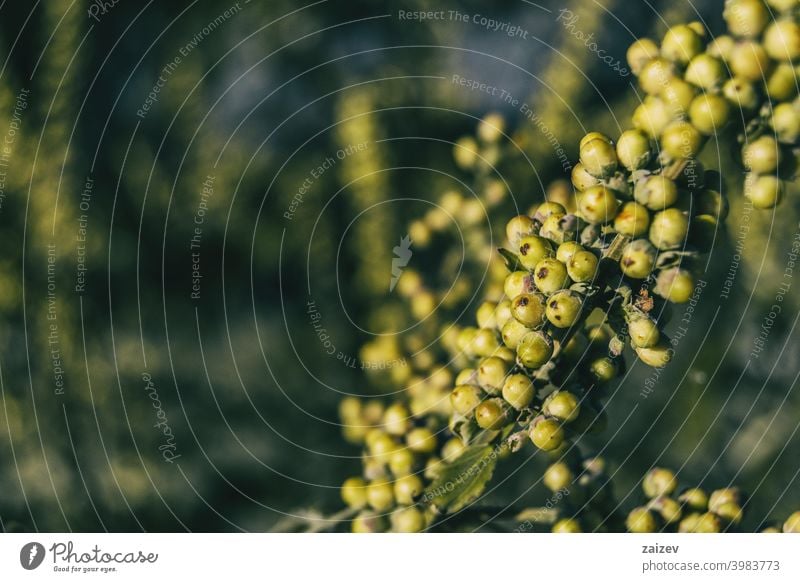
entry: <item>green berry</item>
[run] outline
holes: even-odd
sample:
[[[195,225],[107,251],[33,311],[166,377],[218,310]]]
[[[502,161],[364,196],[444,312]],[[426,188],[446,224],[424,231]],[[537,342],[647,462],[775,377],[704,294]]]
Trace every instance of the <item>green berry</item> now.
[[[453,150],[454,160],[459,167],[466,170],[472,168],[476,164],[479,159],[479,146],[476,140],[470,137],[463,137],[458,140],[455,145]]]
[[[416,461],[416,458],[411,450],[407,448],[398,448],[390,454],[388,464],[391,471],[397,477],[407,475],[413,472]]]
[[[425,519],[423,513],[415,507],[404,507],[393,512],[390,518],[392,530],[399,533],[416,533],[422,531],[425,527]]]
[[[498,398],[490,398],[480,403],[475,410],[475,418],[477,423],[481,428],[489,430],[499,430],[508,423],[507,409],[502,399]]]
[[[800,58],[800,26],[794,19],[782,19],[774,21],[770,24],[765,33],[762,41],[767,54],[772,58],[779,61],[787,61],[791,62],[796,61]]]
[[[352,533],[379,533],[386,530],[386,522],[385,518],[370,511],[365,511],[358,514],[354,519],[351,525],[351,529]]]
[[[652,155],[650,140],[644,132],[636,129],[624,131],[618,140],[616,147],[617,156],[620,163],[629,171],[637,170],[645,167],[648,163]]]
[[[582,533],[581,527],[578,521],[574,519],[570,518],[562,518],[557,521],[552,527],[552,533]]]
[[[610,177],[616,170],[618,162],[615,149],[608,138],[602,136],[591,139],[580,146],[580,161],[586,171],[591,175],[597,178],[601,179]]]
[[[798,0],[767,0],[767,3],[772,7],[779,12],[788,12],[794,8],[798,6]]]
[[[477,370],[478,376],[478,383],[484,390],[492,394],[500,392],[504,383],[509,370],[509,364],[499,357],[488,357],[481,361]]]
[[[366,440],[367,446],[370,456],[374,457],[378,462],[385,463],[388,459],[390,454],[397,448],[397,444],[394,439],[383,431],[377,431],[374,433],[369,433]]]
[[[607,136],[600,132],[593,131],[586,134],[582,137],[579,143],[579,150],[588,144],[593,140],[598,139],[608,144],[612,144],[612,140]]]
[[[557,391],[548,397],[544,405],[543,411],[547,414],[566,423],[574,421],[578,416],[580,412],[580,403],[578,398],[570,392],[566,391]]]
[[[714,512],[718,516],[726,522],[730,524],[737,525],[740,523],[743,517],[743,510],[739,504],[730,502],[732,503],[728,503],[720,504]]]
[[[405,434],[409,430],[411,422],[411,416],[409,410],[403,405],[399,403],[394,403],[385,410],[383,418],[384,430],[389,434],[397,436]]]
[[[443,461],[449,463],[456,459],[464,450],[467,446],[457,437],[453,437],[444,444],[441,451]]]
[[[797,142],[800,137],[800,115],[796,106],[790,103],[780,103],[773,108],[770,124],[774,130],[777,138],[781,143],[790,144]]]
[[[552,201],[545,201],[538,206],[534,214],[534,219],[542,223],[549,218],[555,216],[563,217],[567,212],[566,208],[560,203]]]
[[[613,191],[602,185],[598,185],[590,188],[580,194],[578,200],[578,208],[581,215],[587,222],[595,224],[602,224],[608,222],[613,219],[616,214],[618,207],[618,201]]]
[[[752,203],[755,208],[764,209],[772,208],[780,202],[783,196],[783,188],[780,180],[775,176],[769,175],[761,176],[754,174],[748,174],[745,179],[744,190],[745,195]]]
[[[779,63],[774,68],[769,75],[767,79],[767,95],[774,101],[788,101],[794,98],[797,93],[798,75],[796,69],[790,63]]]
[[[502,327],[502,336],[504,345],[513,350],[515,350],[524,336],[531,331],[529,328],[515,319],[511,319]]]
[[[674,181],[660,175],[652,175],[637,183],[635,188],[634,197],[636,202],[653,210],[662,210],[674,204],[678,198],[678,188]]]
[[[535,288],[532,275],[526,271],[514,271],[507,276],[504,282],[504,293],[507,298],[512,299],[521,294],[533,292]]]
[[[576,190],[582,191],[599,184],[599,180],[590,174],[581,163],[578,163],[573,166],[571,173],[571,181]]]
[[[705,512],[708,507],[708,495],[702,489],[696,488],[690,488],[681,493],[678,500],[691,510],[698,512]]]
[[[659,273],[654,291],[662,297],[674,303],[685,303],[691,298],[694,291],[695,283],[694,278],[690,272],[675,266],[674,268],[663,270]]]
[[[764,135],[748,143],[743,149],[742,157],[746,168],[758,174],[767,174],[774,173],[777,169],[781,156],[780,148],[776,140],[772,137],[768,135]]]
[[[784,523],[782,529],[784,533],[800,533],[800,511],[797,511],[792,514],[787,519]]]
[[[667,209],[654,215],[649,232],[649,238],[655,247],[661,250],[665,250],[682,246],[688,233],[689,223],[687,215],[677,208],[667,208]]]
[[[771,18],[767,9],[761,0],[731,0],[726,3],[723,15],[731,34],[738,37],[753,38],[759,36]]]
[[[654,268],[656,259],[656,250],[651,243],[643,239],[638,239],[629,243],[624,247],[620,261],[620,267],[623,273],[627,276],[636,279],[644,279],[648,277]]]
[[[685,80],[694,85],[706,91],[711,91],[719,87],[728,77],[727,69],[724,63],[718,58],[707,53],[704,53],[694,57],[687,67],[684,76]]]
[[[662,40],[661,49],[661,55],[670,60],[684,64],[688,63],[691,59],[702,51],[703,47],[702,38],[689,25],[678,25],[669,29]]]
[[[477,132],[478,138],[487,143],[492,143],[498,141],[504,133],[505,127],[505,120],[499,113],[493,112],[483,117],[478,124]]]
[[[759,104],[760,98],[757,90],[754,84],[748,80],[740,77],[735,77],[725,82],[723,86],[722,92],[725,98],[732,103],[734,107],[738,108],[747,113],[755,111]]]
[[[497,328],[502,329],[503,325],[512,317],[512,306],[511,301],[506,299],[497,304],[497,307],[495,311],[495,323]]]
[[[742,493],[738,488],[734,487],[717,489],[711,493],[708,500],[708,510],[716,514],[722,505],[731,503],[738,504],[742,503]]]
[[[542,293],[549,294],[569,286],[569,279],[566,266],[555,258],[547,258],[538,262],[534,270],[534,284]]]
[[[542,295],[538,293],[526,293],[516,296],[512,303],[512,314],[515,319],[527,327],[533,329],[540,327],[545,323],[545,304],[546,298]]]
[[[674,473],[668,469],[660,468],[652,468],[645,476],[642,485],[643,491],[648,498],[652,498],[671,495],[677,487],[678,482]]]
[[[634,347],[644,348],[651,347],[657,344],[660,337],[660,333],[657,325],[651,318],[640,316],[630,320],[628,324],[628,332],[631,342]]]
[[[659,343],[654,346],[646,348],[635,348],[635,352],[641,361],[650,367],[659,368],[664,367],[672,359],[673,351],[670,347],[667,341],[662,338]]]
[[[658,45],[652,39],[646,38],[641,38],[631,44],[626,53],[626,58],[631,70],[633,74],[638,76],[645,65],[659,54]]]
[[[728,35],[720,35],[713,39],[706,51],[711,55],[718,58],[723,61],[728,61],[735,45],[734,39]]]
[[[689,115],[691,123],[702,133],[706,135],[712,135],[717,133],[728,123],[730,116],[730,107],[729,103],[725,98],[715,94],[705,93],[696,97],[692,102],[689,108]]]
[[[681,520],[682,514],[682,506],[675,500],[665,496],[665,497],[654,498],[650,504],[650,508],[658,512],[665,523],[670,524],[676,523]]]
[[[684,121],[676,121],[669,124],[662,133],[660,142],[663,152],[672,159],[689,158],[696,156],[699,152],[703,144],[703,135],[691,123]]]
[[[502,396],[514,409],[519,410],[527,407],[531,402],[535,394],[535,389],[533,383],[530,378],[523,374],[512,374],[506,378],[505,382],[502,389]]]
[[[472,351],[479,356],[487,356],[493,354],[500,346],[496,331],[493,329],[483,328],[476,331],[472,343]]]
[[[341,488],[341,497],[347,506],[351,508],[358,509],[362,508],[367,504],[366,487],[366,483],[361,477],[351,477],[344,481]]]
[[[578,252],[583,251],[584,247],[580,243],[573,241],[568,241],[559,245],[556,252],[556,259],[564,264],[568,264],[569,260]]]
[[[517,357],[520,363],[524,366],[531,369],[537,369],[549,361],[553,353],[553,342],[551,337],[545,333],[540,331],[527,332],[521,339],[517,347]]]
[[[522,238],[518,248],[518,256],[521,264],[527,269],[532,270],[538,262],[545,258],[552,257],[554,253],[552,245],[550,241],[542,237],[534,235],[530,235]]]
[[[650,215],[646,207],[636,202],[630,201],[624,203],[614,220],[614,229],[619,233],[633,238],[641,236],[648,231],[650,222]]]
[[[454,389],[450,396],[451,405],[455,411],[462,415],[466,415],[476,408],[480,402],[483,394],[482,390],[476,386],[468,385],[459,385]]]
[[[618,374],[618,370],[616,362],[610,357],[605,356],[593,360],[590,366],[590,371],[593,377],[600,383],[607,383],[616,378]]]
[[[566,463],[560,461],[552,464],[545,470],[543,477],[543,483],[548,489],[554,492],[568,488],[575,479],[575,475]]]
[[[703,189],[695,194],[694,198],[695,204],[695,210],[697,214],[704,215],[709,215],[720,220],[726,218],[729,209],[726,197],[716,190],[708,189]]]
[[[455,381],[455,386],[464,385],[476,385],[476,371],[472,368],[465,368],[456,376]]]
[[[484,328],[497,328],[497,323],[495,319],[495,313],[497,308],[497,304],[489,301],[484,301],[478,308],[476,312],[476,320],[479,327]]]
[[[568,290],[562,290],[553,294],[547,299],[546,316],[550,323],[558,328],[567,328],[572,326],[579,319],[581,312],[583,303],[578,293]]]
[[[529,434],[531,440],[536,447],[545,451],[551,451],[559,448],[564,441],[565,437],[564,431],[560,423],[552,419],[544,418],[535,423],[532,427]]]
[[[642,67],[638,79],[640,85],[645,92],[650,95],[655,95],[659,94],[668,81],[676,76],[676,70],[674,64],[664,58],[658,57],[651,60]]]
[[[681,533],[717,533],[721,530],[721,525],[718,517],[712,513],[707,512],[705,513],[693,513],[688,515],[680,522],[678,531]]]
[[[513,247],[518,247],[520,241],[523,237],[531,235],[535,233],[536,227],[535,222],[529,217],[522,214],[511,219],[506,226],[506,235],[508,243]]]
[[[632,117],[632,121],[635,127],[648,135],[651,139],[655,139],[659,137],[667,126],[673,119],[670,109],[660,98],[653,96],[647,96],[643,102],[635,109]]]
[[[654,532],[659,528],[655,516],[645,507],[640,507],[631,511],[627,517],[626,522],[626,526],[629,532],[634,533],[650,533]]]
[[[772,64],[764,48],[758,43],[751,41],[746,41],[736,45],[731,53],[730,66],[734,75],[753,82],[758,82],[763,78],[767,77]]]
[[[674,78],[667,83],[659,94],[662,100],[668,107],[674,118],[685,117],[692,101],[698,93],[693,85],[680,78]]]
[[[432,431],[427,428],[421,427],[412,429],[406,436],[406,442],[408,446],[412,451],[425,454],[432,453],[436,450],[436,438]]]
[[[380,512],[386,511],[392,507],[394,503],[393,487],[387,479],[383,478],[374,480],[367,485],[366,491],[366,495],[368,503],[373,509]]]
[[[598,265],[598,259],[595,254],[587,250],[582,250],[573,255],[567,264],[567,273],[571,280],[578,282],[587,282],[593,280],[597,271]]]

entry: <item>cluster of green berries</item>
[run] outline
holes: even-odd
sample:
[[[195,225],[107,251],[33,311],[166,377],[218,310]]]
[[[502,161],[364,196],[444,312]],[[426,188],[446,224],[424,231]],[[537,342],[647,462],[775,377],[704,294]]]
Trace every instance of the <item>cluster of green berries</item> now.
[[[618,162],[631,172],[647,167],[656,157],[662,165],[675,160],[697,157],[708,137],[718,136],[730,125],[736,132],[742,148],[741,158],[747,172],[743,190],[755,208],[771,208],[781,200],[783,193],[781,179],[795,176],[796,150],[800,136],[800,109],[797,62],[800,57],[800,25],[798,21],[798,2],[789,0],[727,0],[723,14],[728,32],[709,41],[705,27],[698,22],[675,26],[667,31],[660,45],[648,38],[639,39],[628,48],[627,59],[646,96],[632,116],[635,129],[624,132],[617,143]],[[597,148],[597,159],[591,158],[592,169],[613,173],[617,166],[602,146]]]
[[[678,492],[678,482],[676,476],[672,471],[662,468],[654,468],[643,478],[642,487],[648,502],[632,510],[628,515],[626,521],[627,531],[635,533],[647,533],[659,531],[690,533],[715,533],[733,531],[738,531],[744,516],[745,496],[737,487],[720,488],[709,493],[700,488],[688,488]],[[800,532],[800,512],[794,512],[782,526],[782,532]],[[781,531],[781,526],[771,526],[761,531],[768,532]]]

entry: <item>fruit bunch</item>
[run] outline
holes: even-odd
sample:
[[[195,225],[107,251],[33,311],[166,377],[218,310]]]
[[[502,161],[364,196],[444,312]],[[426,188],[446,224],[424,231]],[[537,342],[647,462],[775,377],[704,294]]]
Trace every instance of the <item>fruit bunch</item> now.
[[[744,515],[745,495],[736,487],[721,488],[708,493],[700,488],[688,488],[676,495],[678,488],[677,478],[672,471],[662,468],[653,468],[643,479],[642,488],[647,500],[645,504],[632,510],[628,515],[626,521],[627,531],[635,533],[647,533],[659,531],[690,533],[718,533],[738,530]],[[795,512],[783,523],[782,527],[770,526],[761,531],[771,533],[782,531],[792,533],[800,532],[800,512]]]
[[[798,139],[800,135],[800,109],[796,63],[800,55],[800,28],[797,0],[727,0],[723,14],[728,33],[709,40],[705,26],[698,22],[675,26],[667,31],[660,45],[648,38],[638,39],[627,51],[628,62],[646,96],[632,116],[634,130],[626,131],[617,142],[618,160],[629,173],[645,168],[656,158],[662,165],[674,160],[697,157],[707,139],[713,138],[723,144],[726,125],[735,133],[741,152],[740,158],[747,172],[743,191],[755,208],[771,208],[781,200],[783,193],[781,178],[792,178],[796,171]],[[592,178],[600,171],[607,179],[618,169],[609,148],[599,143],[587,148]]]

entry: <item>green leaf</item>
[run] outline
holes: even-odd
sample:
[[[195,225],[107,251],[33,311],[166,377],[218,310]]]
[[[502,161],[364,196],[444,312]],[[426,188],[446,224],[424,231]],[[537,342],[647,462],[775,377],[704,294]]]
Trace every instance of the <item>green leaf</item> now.
[[[507,249],[503,248],[499,248],[498,251],[504,259],[507,269],[511,272],[522,270],[521,265],[517,256],[511,251]]]
[[[453,513],[466,506],[479,497],[491,478],[498,459],[498,447],[486,446],[471,446],[466,448],[455,460],[444,467],[436,479],[426,490],[423,496],[423,500],[428,501],[442,512]]]

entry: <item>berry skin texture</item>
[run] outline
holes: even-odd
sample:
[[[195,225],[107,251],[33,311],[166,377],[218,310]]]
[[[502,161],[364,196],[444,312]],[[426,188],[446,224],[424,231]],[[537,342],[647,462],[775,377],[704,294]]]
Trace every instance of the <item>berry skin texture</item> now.
[[[678,500],[691,510],[698,512],[705,512],[708,507],[708,496],[702,489],[696,488],[690,488],[679,495]]]
[[[584,250],[583,246],[574,241],[569,241],[561,244],[559,246],[556,253],[556,259],[564,264],[568,264],[569,260],[578,252]]]
[[[636,185],[634,196],[636,202],[652,210],[663,210],[668,207],[673,205],[678,199],[678,188],[674,181],[660,175],[654,175],[647,178]]]
[[[476,312],[476,321],[479,328],[496,328],[497,326],[495,318],[495,313],[497,308],[497,304],[492,302],[486,301],[480,305]]]
[[[557,328],[568,328],[575,324],[578,320],[580,316],[582,308],[582,301],[578,293],[567,290],[563,290],[555,293],[547,299],[546,316],[550,323]]]
[[[457,458],[462,453],[466,446],[458,437],[454,437],[449,439],[442,448],[442,460],[446,462],[451,462]]]
[[[550,465],[545,471],[543,477],[543,483],[548,489],[554,492],[568,488],[572,483],[575,477],[574,474],[567,464],[563,462],[557,462]]]
[[[673,352],[668,343],[663,338],[654,346],[646,348],[635,348],[635,352],[641,361],[650,367],[659,368],[666,366],[672,358]]]
[[[521,294],[534,292],[535,288],[532,275],[526,271],[514,271],[507,276],[504,282],[504,293],[510,300]]]
[[[515,297],[512,303],[512,314],[514,318],[528,328],[535,329],[542,326],[545,322],[546,298],[542,295],[538,293],[526,293]]]
[[[651,243],[643,239],[637,239],[627,244],[623,250],[620,262],[620,267],[623,273],[627,276],[636,279],[644,279],[649,276],[654,267],[656,259],[656,250]]]
[[[688,109],[697,92],[693,85],[680,78],[673,78],[664,87],[659,95],[662,100],[668,107],[672,114],[673,118],[684,117]]]
[[[646,38],[641,38],[631,44],[626,53],[626,59],[633,74],[638,76],[645,65],[659,54],[659,50],[658,46],[652,39]]]
[[[617,377],[618,371],[616,363],[609,357],[602,357],[594,360],[590,367],[590,371],[593,377],[600,383],[606,383],[611,381]]]
[[[770,123],[775,132],[777,139],[782,143],[791,144],[797,141],[800,136],[800,113],[794,105],[790,103],[780,103],[773,108],[772,116]]]
[[[565,435],[560,423],[552,419],[542,419],[531,428],[529,435],[531,440],[535,446],[541,450],[550,451],[557,449],[564,441]]]
[[[731,54],[730,65],[734,75],[752,82],[758,82],[767,77],[772,63],[763,47],[758,43],[751,41],[746,41],[735,46]]]
[[[646,166],[652,156],[652,152],[649,138],[645,133],[636,129],[624,131],[619,138],[616,147],[617,157],[620,163],[629,171],[634,171],[642,168]]]
[[[566,266],[555,258],[547,258],[540,261],[536,266],[534,270],[534,284],[542,293],[549,294],[569,286],[569,279]]]
[[[579,399],[572,393],[565,391],[559,391],[550,396],[547,401],[544,408],[545,413],[566,423],[574,421],[578,416],[580,412],[580,406]]]
[[[691,158],[697,155],[701,148],[703,143],[703,138],[700,132],[691,123],[684,121],[676,121],[669,124],[664,130],[661,136],[661,143],[662,151],[672,159]]]
[[[730,106],[728,101],[724,98],[718,95],[705,93],[695,98],[694,98],[689,108],[689,117],[691,122],[699,131],[705,135],[711,135],[717,133],[727,124],[730,117]]]
[[[518,250],[518,257],[521,264],[527,269],[531,270],[542,260],[554,255],[552,245],[549,240],[535,235],[531,235],[521,238]]]
[[[775,60],[784,61],[796,61],[800,56],[800,25],[792,19],[784,19],[772,22],[766,31],[763,40],[764,47],[768,55]]]
[[[549,335],[540,331],[529,332],[521,339],[517,348],[517,357],[520,363],[527,368],[533,369],[537,369],[549,361],[553,353],[553,342]]]
[[[385,518],[370,511],[364,511],[355,517],[351,525],[351,529],[352,533],[379,533],[385,531],[387,526]]]
[[[416,460],[414,454],[407,448],[399,448],[390,454],[388,464],[392,474],[398,477],[407,475],[413,472]]]
[[[608,138],[604,136],[597,136],[581,144],[579,153],[580,157],[580,161],[586,171],[591,175],[597,178],[601,179],[610,177],[617,169],[618,162],[615,149]]]
[[[736,37],[755,38],[762,32],[767,24],[771,19],[770,15],[768,11],[761,0],[733,0],[727,3],[723,12],[723,16],[728,26],[729,31]]]
[[[603,224],[613,219],[617,212],[619,204],[613,191],[601,185],[597,185],[590,188],[581,193],[578,199],[578,207],[580,214],[587,222],[595,224]]]
[[[530,217],[524,215],[520,215],[510,219],[506,226],[506,235],[508,243],[513,247],[517,247],[520,241],[523,237],[531,235],[535,232],[536,226],[534,222]]]
[[[680,521],[682,514],[682,509],[680,503],[669,497],[658,497],[651,502],[650,505],[651,509],[656,510],[665,523],[672,524]]]
[[[354,509],[360,509],[367,505],[366,487],[366,483],[361,477],[351,477],[344,481],[341,488],[341,497],[347,506]]]
[[[406,436],[406,442],[408,446],[412,451],[426,454],[433,453],[436,449],[436,437],[430,429],[419,427],[421,428],[415,428],[408,432]]]
[[[691,298],[694,291],[695,283],[694,279],[690,272],[676,267],[664,270],[659,273],[654,291],[661,296],[673,303],[685,303]],[[649,346],[640,346],[643,347],[651,347]]]
[[[702,51],[703,47],[703,43],[701,37],[689,25],[678,25],[669,29],[662,40],[661,51],[662,56],[670,60],[684,64],[688,63],[691,59]]]
[[[771,175],[759,176],[755,174],[748,174],[745,179],[744,191],[745,195],[752,203],[755,208],[762,209],[770,209],[777,205],[783,198],[783,187],[780,180],[776,177]]]
[[[484,328],[478,330],[475,334],[472,343],[472,351],[479,356],[487,356],[493,354],[499,346],[499,341],[495,330]]]
[[[499,393],[502,388],[505,378],[509,371],[509,363],[498,357],[493,356],[484,359],[480,362],[477,370],[478,382],[481,387],[490,394],[494,394]]]
[[[660,337],[660,333],[657,324],[652,320],[646,317],[637,317],[628,322],[628,333],[633,346],[639,348],[646,348],[651,347],[657,344]]]
[[[579,161],[573,168],[571,172],[571,181],[576,190],[581,191],[587,190],[589,188],[599,184],[599,180],[587,172],[583,165]]]
[[[456,386],[450,396],[451,404],[455,411],[462,415],[466,415],[472,412],[479,404],[484,391],[476,386],[467,385]]]
[[[510,319],[503,327],[501,331],[504,344],[510,349],[516,350],[522,338],[530,332],[530,329],[515,319]]]
[[[686,81],[706,91],[712,91],[721,85],[728,77],[727,69],[724,63],[719,59],[707,53],[703,53],[694,58],[687,67],[684,77]]]
[[[644,478],[642,485],[643,491],[648,498],[653,498],[670,495],[676,490],[678,483],[675,475],[671,470],[660,468],[654,468],[649,471]]]
[[[532,380],[523,374],[512,374],[506,378],[502,391],[503,398],[516,410],[520,410],[529,406],[535,394],[535,389]]]
[[[574,282],[588,282],[594,279],[598,266],[598,259],[595,254],[587,250],[582,250],[573,255],[567,264],[567,274]]]
[[[666,250],[682,246],[688,233],[689,223],[687,215],[677,208],[669,208],[654,215],[649,232],[649,238],[655,247],[661,250]]]
[[[564,518],[557,521],[552,527],[552,533],[582,533],[581,527],[578,521],[574,519],[570,518]]]
[[[650,95],[655,95],[659,94],[668,81],[675,77],[676,73],[674,65],[664,58],[658,57],[651,60],[643,66],[638,77],[639,84],[646,93]]]
[[[413,504],[415,500],[424,490],[424,485],[421,479],[416,475],[411,474],[401,477],[394,482],[394,494],[398,503],[402,505],[409,505]]]
[[[781,530],[785,533],[800,533],[800,511],[797,511],[792,514],[789,517],[784,523]]]
[[[425,527],[425,518],[421,511],[413,507],[406,507],[393,512],[390,518],[391,525],[394,532],[403,533],[416,533],[422,531]]]
[[[507,424],[507,420],[506,409],[502,400],[498,398],[490,398],[480,403],[475,410],[475,418],[477,423],[481,428],[489,430],[498,430]]]
[[[392,486],[388,480],[381,478],[373,481],[367,486],[366,493],[367,500],[370,506],[375,510],[381,512],[390,509],[394,503],[394,496]]]
[[[772,71],[767,80],[767,93],[773,102],[784,101],[790,101],[797,93],[797,73],[793,66],[789,63],[779,63]]]
[[[636,202],[628,201],[623,204],[618,214],[614,220],[614,229],[619,233],[631,237],[638,237],[644,234],[648,231],[650,223],[650,215],[646,207]]]
[[[634,533],[650,533],[654,532],[659,528],[655,516],[645,507],[639,507],[630,512],[626,519],[626,526],[629,532]]]
[[[721,529],[721,524],[719,518],[713,513],[708,512],[701,514],[692,514],[680,522],[679,529],[679,533],[719,533]]]
[[[409,430],[411,421],[410,417],[410,413],[406,407],[401,404],[397,403],[388,407],[384,413],[383,421],[384,423],[384,430],[391,435],[399,436],[404,434]]]
[[[740,109],[747,113],[751,113],[758,107],[759,101],[759,96],[754,84],[747,80],[739,77],[735,77],[725,82],[722,90],[724,97],[732,103],[735,109]]]
[[[772,137],[764,135],[749,143],[743,149],[742,158],[746,168],[759,174],[769,174],[776,171],[780,160],[780,150],[777,141]]]
[[[657,138],[661,135],[668,124],[672,121],[673,117],[669,107],[659,98],[654,96],[647,96],[641,105],[635,109],[632,118],[633,125],[653,139]]]

